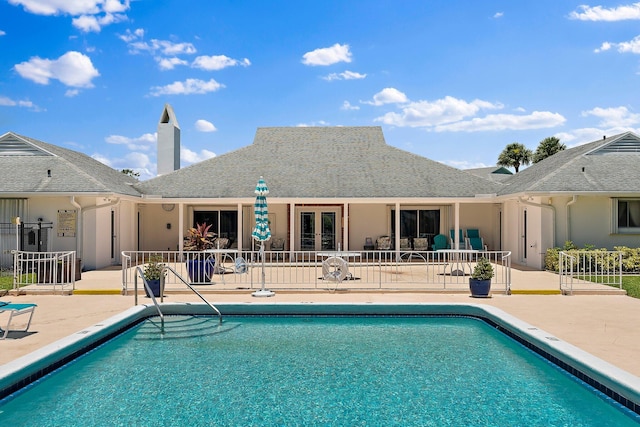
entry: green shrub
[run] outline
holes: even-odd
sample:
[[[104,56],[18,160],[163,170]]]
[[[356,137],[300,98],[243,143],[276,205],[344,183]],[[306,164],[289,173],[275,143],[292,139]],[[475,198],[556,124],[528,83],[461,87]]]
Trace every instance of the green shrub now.
[[[562,248],[557,247],[547,249],[545,256],[545,269],[548,271],[559,272],[559,253],[562,251],[577,257],[578,262],[574,266],[574,271],[593,270],[594,265],[583,265],[583,263],[595,262],[595,267],[600,270],[611,270],[617,267],[619,260],[617,254],[610,254],[608,249],[604,248],[596,249],[594,245],[586,245],[582,248],[579,248],[570,241],[567,241]],[[640,273],[640,248],[629,248],[625,246],[617,246],[613,249],[622,253],[622,271],[625,273]],[[594,261],[583,259],[577,256],[581,251],[602,252],[602,256],[596,256]]]

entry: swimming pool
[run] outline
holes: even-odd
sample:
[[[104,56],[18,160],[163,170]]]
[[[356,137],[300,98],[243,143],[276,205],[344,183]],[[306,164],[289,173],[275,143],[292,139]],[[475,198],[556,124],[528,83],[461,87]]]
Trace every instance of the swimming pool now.
[[[497,310],[468,305],[326,305],[312,304],[287,306],[253,305],[220,306],[221,312],[240,316],[227,316],[220,334],[195,333],[216,328],[217,319],[198,318],[185,330],[198,337],[192,340],[178,339],[171,329],[192,317],[167,317],[165,338],[160,340],[157,320],[138,321],[152,313],[139,307],[68,339],[79,343],[94,335],[100,340],[108,339],[111,333],[132,323],[137,324],[90,353],[0,405],[0,424],[28,419],[31,425],[113,425],[115,420],[123,425],[288,425],[293,424],[390,425],[559,425],[635,425],[637,418],[625,413],[550,363],[499,331],[509,324],[509,335],[524,333],[547,355],[556,357],[571,348],[558,340]],[[616,394],[632,386],[635,378],[579,351],[562,360],[578,365],[590,362],[592,366],[581,370],[611,385],[626,374]],[[187,311],[204,313],[204,307],[177,304],[166,307],[177,314]],[[377,317],[344,317],[347,313]],[[74,343],[69,343],[72,354],[80,348]],[[160,379],[148,378],[154,372]],[[270,317],[255,317],[256,312]],[[446,317],[423,317],[438,314]]]

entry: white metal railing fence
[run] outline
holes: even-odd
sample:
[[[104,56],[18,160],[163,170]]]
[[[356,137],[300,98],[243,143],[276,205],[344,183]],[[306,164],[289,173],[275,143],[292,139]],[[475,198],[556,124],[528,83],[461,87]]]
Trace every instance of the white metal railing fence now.
[[[621,251],[580,251],[563,251],[559,252],[559,272],[560,290],[566,293],[572,294],[574,290],[587,290],[592,289],[594,283],[616,287],[622,290],[622,263],[623,257]]]
[[[468,279],[478,259],[484,257],[490,260],[494,268],[494,276],[492,280],[492,291],[509,294],[511,290],[511,253],[507,251],[479,251],[448,250],[427,252],[409,251],[348,251],[344,252],[322,251],[265,251],[264,275],[265,283],[270,290],[368,290],[404,290],[463,291],[468,290]],[[143,268],[152,256],[161,255],[164,263],[192,284],[199,285],[199,290],[235,290],[239,289],[256,290],[262,287],[262,264],[259,251],[239,251],[230,249],[211,252],[145,251],[122,251],[122,288],[124,295],[133,290],[137,265]],[[194,259],[207,260],[214,265],[209,278],[191,278],[187,266]],[[341,276],[342,280],[337,282],[327,275],[327,259],[336,257],[343,259],[347,270]],[[165,290],[170,291],[187,290],[176,275],[169,275],[165,281]],[[235,260],[241,256],[249,268],[243,272],[237,271]]]
[[[60,290],[75,289],[75,282],[78,269],[75,251],[47,252],[37,252],[13,251],[14,257],[14,273],[13,288],[17,289],[23,286],[30,285],[44,285],[53,286],[53,291]]]

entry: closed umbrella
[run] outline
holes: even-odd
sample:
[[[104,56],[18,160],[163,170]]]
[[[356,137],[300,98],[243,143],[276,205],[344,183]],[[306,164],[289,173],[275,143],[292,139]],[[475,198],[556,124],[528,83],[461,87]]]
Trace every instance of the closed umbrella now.
[[[265,289],[265,249],[264,251],[265,242],[271,238],[271,232],[269,227],[268,214],[268,210],[266,196],[269,192],[268,188],[262,176],[259,178],[255,191],[256,196],[256,200],[254,204],[254,211],[256,224],[252,233],[252,238],[261,243],[259,251],[262,263],[261,281],[262,285],[260,290],[254,292],[252,295],[258,297],[265,297],[272,296],[275,294],[272,290]]]

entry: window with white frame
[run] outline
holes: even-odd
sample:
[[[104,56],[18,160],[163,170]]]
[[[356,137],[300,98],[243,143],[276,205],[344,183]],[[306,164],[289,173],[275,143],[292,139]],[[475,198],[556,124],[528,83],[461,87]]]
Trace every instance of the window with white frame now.
[[[627,232],[640,232],[640,199],[614,199],[613,207],[615,212],[614,218],[618,218],[615,222],[614,232],[618,232],[622,233]]]

